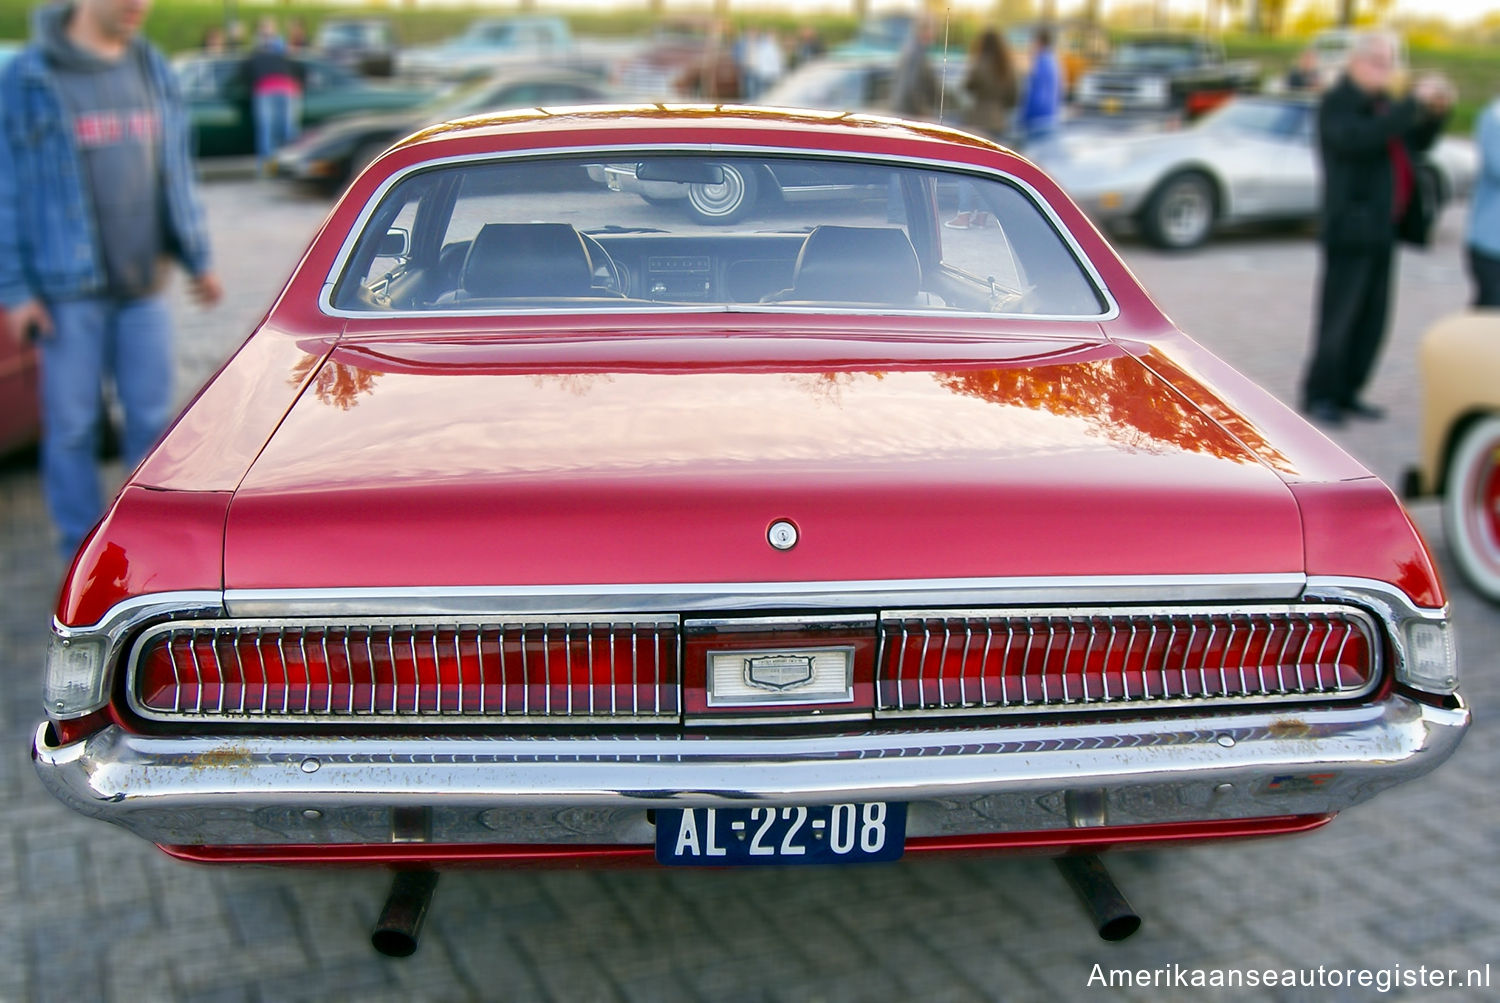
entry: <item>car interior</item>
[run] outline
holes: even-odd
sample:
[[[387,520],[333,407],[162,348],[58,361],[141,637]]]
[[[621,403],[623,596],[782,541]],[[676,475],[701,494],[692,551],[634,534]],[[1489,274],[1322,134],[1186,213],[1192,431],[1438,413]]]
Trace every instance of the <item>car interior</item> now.
[[[961,181],[928,171],[891,168],[891,185],[868,186],[870,197],[777,204],[733,227],[694,225],[673,202],[644,200],[590,183],[551,182],[553,191],[529,187],[522,176],[491,175],[479,182],[461,169],[443,168],[411,176],[394,187],[373,213],[334,289],[333,306],[359,312],[499,314],[527,310],[615,310],[634,307],[814,308],[939,311],[1097,317],[1104,299],[1047,217],[1017,187],[994,181],[974,183],[978,203],[990,209],[987,228],[957,235],[941,226]],[[714,178],[700,164],[683,165],[683,186]]]

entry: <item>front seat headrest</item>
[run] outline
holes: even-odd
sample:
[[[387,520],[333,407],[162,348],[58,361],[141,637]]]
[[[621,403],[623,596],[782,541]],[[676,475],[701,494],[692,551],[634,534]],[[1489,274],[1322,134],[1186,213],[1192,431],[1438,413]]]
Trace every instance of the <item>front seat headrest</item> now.
[[[589,295],[592,278],[592,263],[584,240],[572,225],[561,223],[490,223],[483,226],[473,240],[464,261],[460,286],[465,298],[510,297],[573,297]]]
[[[824,225],[815,228],[807,237],[797,259],[790,299],[805,300],[901,304],[910,302],[918,295],[920,284],[920,266],[913,247],[904,230],[898,227],[863,227]]]

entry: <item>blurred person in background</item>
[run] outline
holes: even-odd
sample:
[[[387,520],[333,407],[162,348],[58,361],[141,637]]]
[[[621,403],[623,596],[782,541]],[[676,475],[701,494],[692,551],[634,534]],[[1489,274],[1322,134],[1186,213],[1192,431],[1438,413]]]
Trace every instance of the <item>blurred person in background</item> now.
[[[42,7],[36,14],[33,41],[0,73],[0,306],[6,307],[8,337],[39,342],[43,436],[41,453],[43,490],[67,560],[104,510],[96,462],[104,378],[110,378],[124,414],[123,453],[127,466],[139,461],[171,419],[173,360],[170,319],[162,295],[165,255],[175,256],[192,276],[193,290],[202,304],[216,303],[222,292],[211,266],[208,237],[194,179],[187,114],[172,71],[163,56],[138,35],[151,0],[77,0],[73,4]]]
[[[777,33],[770,29],[759,31],[749,49],[749,75],[753,83],[753,96],[757,97],[769,90],[785,72],[786,65],[785,56]]]
[[[1385,333],[1391,293],[1391,274],[1398,231],[1419,206],[1415,168],[1418,155],[1435,143],[1453,100],[1451,89],[1432,76],[1418,80],[1409,96],[1399,98],[1390,92],[1397,65],[1397,45],[1388,34],[1373,32],[1361,35],[1352,47],[1345,73],[1324,95],[1318,109],[1319,149],[1323,171],[1322,276],[1315,339],[1302,390],[1303,411],[1310,417],[1328,426],[1341,425],[1347,417],[1379,419],[1384,411],[1360,399],[1372,371]]]
[[[204,31],[201,43],[201,49],[205,54],[214,55],[221,55],[227,51],[226,40],[224,29],[218,25],[209,25]]]
[[[305,52],[308,42],[308,36],[305,24],[301,18],[294,18],[288,22],[286,33],[286,48],[289,53],[298,54]]]
[[[1296,61],[1285,76],[1285,85],[1288,90],[1297,91],[1315,91],[1321,87],[1321,75],[1316,51],[1311,47],[1307,47],[1300,52]]]
[[[267,164],[280,148],[295,139],[299,130],[302,77],[301,67],[289,54],[287,45],[278,32],[275,20],[268,17],[259,22],[256,47],[246,59],[244,71],[251,97],[258,173],[264,174]]]
[[[1033,51],[1031,65],[1026,84],[1020,124],[1023,138],[1028,142],[1044,137],[1056,130],[1062,109],[1063,83],[1061,69],[1053,49],[1053,34],[1050,26],[1042,25],[1037,28],[1033,36]]]
[[[1012,115],[1018,103],[1018,84],[1009,50],[1002,35],[993,28],[986,28],[977,38],[972,48],[963,86],[971,99],[965,115],[965,125],[972,131],[1000,142],[1009,129]],[[960,182],[958,188],[958,213],[945,223],[946,227],[957,229],[986,225],[993,217],[977,209],[974,187],[967,182]]]
[[[817,27],[811,24],[802,26],[799,30],[794,55],[794,65],[799,67],[824,55],[826,50],[824,41]]]
[[[936,118],[940,97],[940,83],[928,59],[928,49],[933,42],[934,32],[932,21],[926,15],[920,15],[912,21],[910,32],[899,55],[892,86],[891,105],[895,113],[911,119],[926,120]]]
[[[1475,138],[1479,153],[1479,168],[1471,201],[1467,238],[1468,265],[1475,287],[1474,306],[1490,308],[1500,307],[1500,98],[1489,104],[1479,117],[1475,130]]]

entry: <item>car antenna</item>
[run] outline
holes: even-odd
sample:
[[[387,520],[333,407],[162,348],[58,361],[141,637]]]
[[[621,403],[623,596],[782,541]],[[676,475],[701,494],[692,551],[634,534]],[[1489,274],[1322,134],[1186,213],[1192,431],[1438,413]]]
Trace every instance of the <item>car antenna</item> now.
[[[938,124],[943,124],[944,102],[946,92],[949,37],[949,31],[951,19],[951,4],[945,8],[943,55],[940,79],[939,94]]]

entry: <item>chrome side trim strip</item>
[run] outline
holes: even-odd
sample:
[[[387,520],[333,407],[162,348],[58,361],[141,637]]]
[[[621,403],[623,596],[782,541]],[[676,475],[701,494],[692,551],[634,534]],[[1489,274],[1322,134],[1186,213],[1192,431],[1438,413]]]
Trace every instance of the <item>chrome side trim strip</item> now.
[[[894,606],[996,606],[1164,602],[1292,600],[1301,597],[1308,580],[1300,573],[1242,575],[1158,575],[789,582],[548,585],[452,587],[316,589],[231,589],[224,592],[224,608],[229,617],[317,616],[562,615],[788,609],[871,609]]]

